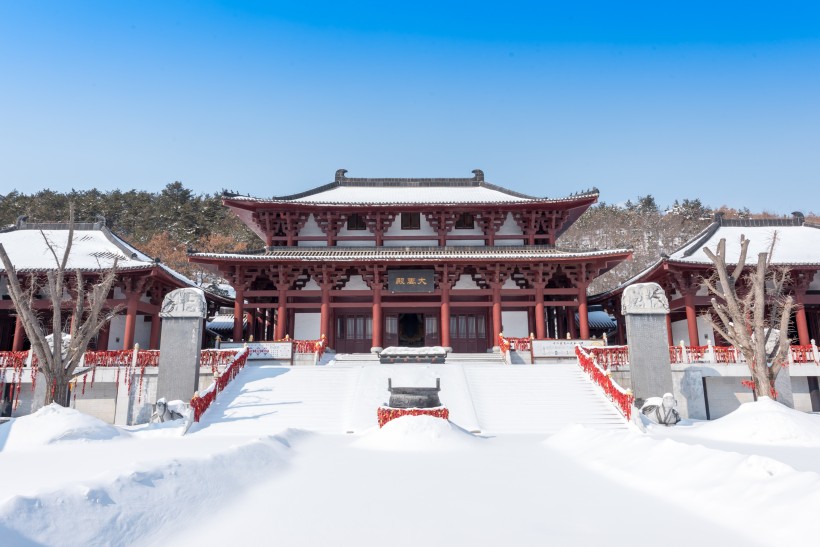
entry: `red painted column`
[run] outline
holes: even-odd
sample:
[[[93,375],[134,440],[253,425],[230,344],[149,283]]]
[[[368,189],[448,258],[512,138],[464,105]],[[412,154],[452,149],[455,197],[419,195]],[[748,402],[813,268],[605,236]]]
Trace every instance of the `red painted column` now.
[[[374,283],[373,295],[372,318],[372,347],[383,347],[382,343],[383,339],[382,332],[383,324],[383,320],[381,296],[381,287]]]
[[[811,344],[810,336],[809,332],[807,319],[804,304],[804,298],[805,294],[798,292],[795,295],[795,300],[797,305],[795,311],[795,320],[798,336],[798,340],[800,345],[806,346]]]
[[[152,316],[150,336],[149,349],[159,349],[160,338],[161,328],[161,320],[158,313]]]
[[[132,349],[134,345],[135,329],[136,325],[137,309],[139,294],[135,292],[133,292],[128,295],[126,310],[125,325],[123,341],[123,349]]]
[[[441,339],[441,345],[444,347],[452,347],[450,333],[450,287],[446,283],[441,285],[442,296],[441,303],[440,325]]]
[[[97,339],[97,351],[104,351],[108,350],[109,339],[110,329],[110,323],[108,323],[99,331]]]
[[[502,319],[501,296],[501,284],[495,283],[492,288],[492,310],[493,332],[493,346],[497,346],[499,342],[499,336],[502,331]]]
[[[534,311],[535,315],[534,319],[535,321],[535,332],[537,340],[546,338],[545,327],[545,320],[544,301],[543,288],[539,282],[535,289],[535,309]]]
[[[243,340],[244,299],[244,291],[240,289],[236,289],[234,309],[233,342],[238,342]]]
[[[689,344],[693,346],[699,345],[699,335],[698,331],[696,310],[694,301],[695,293],[694,291],[688,291],[684,296],[684,301],[686,314],[689,338]]]
[[[324,334],[327,338],[329,334],[330,312],[330,294],[329,287],[322,286],[321,296],[320,319],[320,334]]]
[[[577,339],[577,331],[575,321],[575,312],[574,308],[565,307],[565,312],[567,323],[568,330],[571,339]]]
[[[582,284],[579,288],[578,299],[578,312],[579,316],[580,338],[586,340],[590,337],[588,318],[588,307],[586,289],[586,285]]]
[[[25,330],[24,330],[22,318],[18,315],[16,319],[14,333],[13,343],[12,347],[12,351],[22,351],[24,345],[25,337]]]
[[[287,321],[287,313],[286,300],[287,302],[286,290],[279,289],[278,304],[274,339],[279,340],[284,338],[286,333],[285,329]]]

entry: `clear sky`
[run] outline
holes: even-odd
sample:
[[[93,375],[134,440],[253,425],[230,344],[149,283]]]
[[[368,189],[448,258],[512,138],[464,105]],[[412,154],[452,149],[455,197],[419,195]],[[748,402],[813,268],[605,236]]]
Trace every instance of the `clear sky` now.
[[[712,206],[727,205],[782,213],[820,211],[820,3],[584,1],[565,2],[379,2],[73,1],[0,0],[0,192],[100,188],[157,190],[177,179],[203,193],[229,189],[264,196],[292,193],[331,181],[336,168],[347,168],[350,176],[470,176],[471,169],[482,168],[491,182],[536,195],[557,196],[597,186],[604,201],[617,202],[651,193],[664,205],[676,198],[700,198]]]

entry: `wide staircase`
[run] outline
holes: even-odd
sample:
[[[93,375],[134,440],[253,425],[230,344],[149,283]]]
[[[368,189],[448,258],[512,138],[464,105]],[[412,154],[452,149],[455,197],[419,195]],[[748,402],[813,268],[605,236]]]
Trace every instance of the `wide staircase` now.
[[[465,366],[465,371],[477,418],[483,433],[553,433],[571,423],[577,423],[597,428],[626,428],[625,419],[603,395],[596,386],[591,383],[577,364],[553,364],[541,366],[517,367],[513,366],[499,367]]]
[[[501,353],[485,352],[483,353],[449,353],[445,360],[445,364],[503,364],[504,361]]]
[[[597,428],[626,428],[626,422],[616,409],[586,377],[576,363],[532,366],[503,366],[497,354],[479,354],[484,359],[437,365],[413,364],[383,365],[365,356],[364,360],[338,358],[331,366],[294,367],[256,361],[249,364],[219,396],[200,422],[190,431],[221,435],[249,435],[272,434],[287,428],[301,429],[325,433],[358,433],[376,425],[376,408],[388,400],[387,378],[392,378],[394,386],[435,385],[435,378],[441,378],[441,401],[450,411],[450,420],[464,429],[485,434],[551,434],[574,422]],[[483,361],[489,357],[497,358],[494,362]]]

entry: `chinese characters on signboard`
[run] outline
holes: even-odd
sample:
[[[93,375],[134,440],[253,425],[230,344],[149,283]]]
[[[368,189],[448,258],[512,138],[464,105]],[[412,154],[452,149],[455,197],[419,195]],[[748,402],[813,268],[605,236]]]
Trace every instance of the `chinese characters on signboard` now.
[[[415,270],[388,270],[388,287],[389,291],[397,293],[414,293],[433,292],[435,287],[434,269],[417,269]]]

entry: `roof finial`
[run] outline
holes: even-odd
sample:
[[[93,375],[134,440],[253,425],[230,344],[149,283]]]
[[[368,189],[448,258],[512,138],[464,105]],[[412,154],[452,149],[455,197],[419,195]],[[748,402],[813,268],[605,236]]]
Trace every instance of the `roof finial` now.
[[[479,169],[475,169],[471,171],[474,175],[474,180],[478,182],[483,182],[484,180],[484,174],[483,170]]]
[[[335,182],[339,183],[344,181],[346,177],[345,176],[348,170],[344,169],[338,169],[335,174]]]
[[[797,223],[801,225],[805,222],[805,217],[803,213],[799,211],[795,211],[791,213]]]

